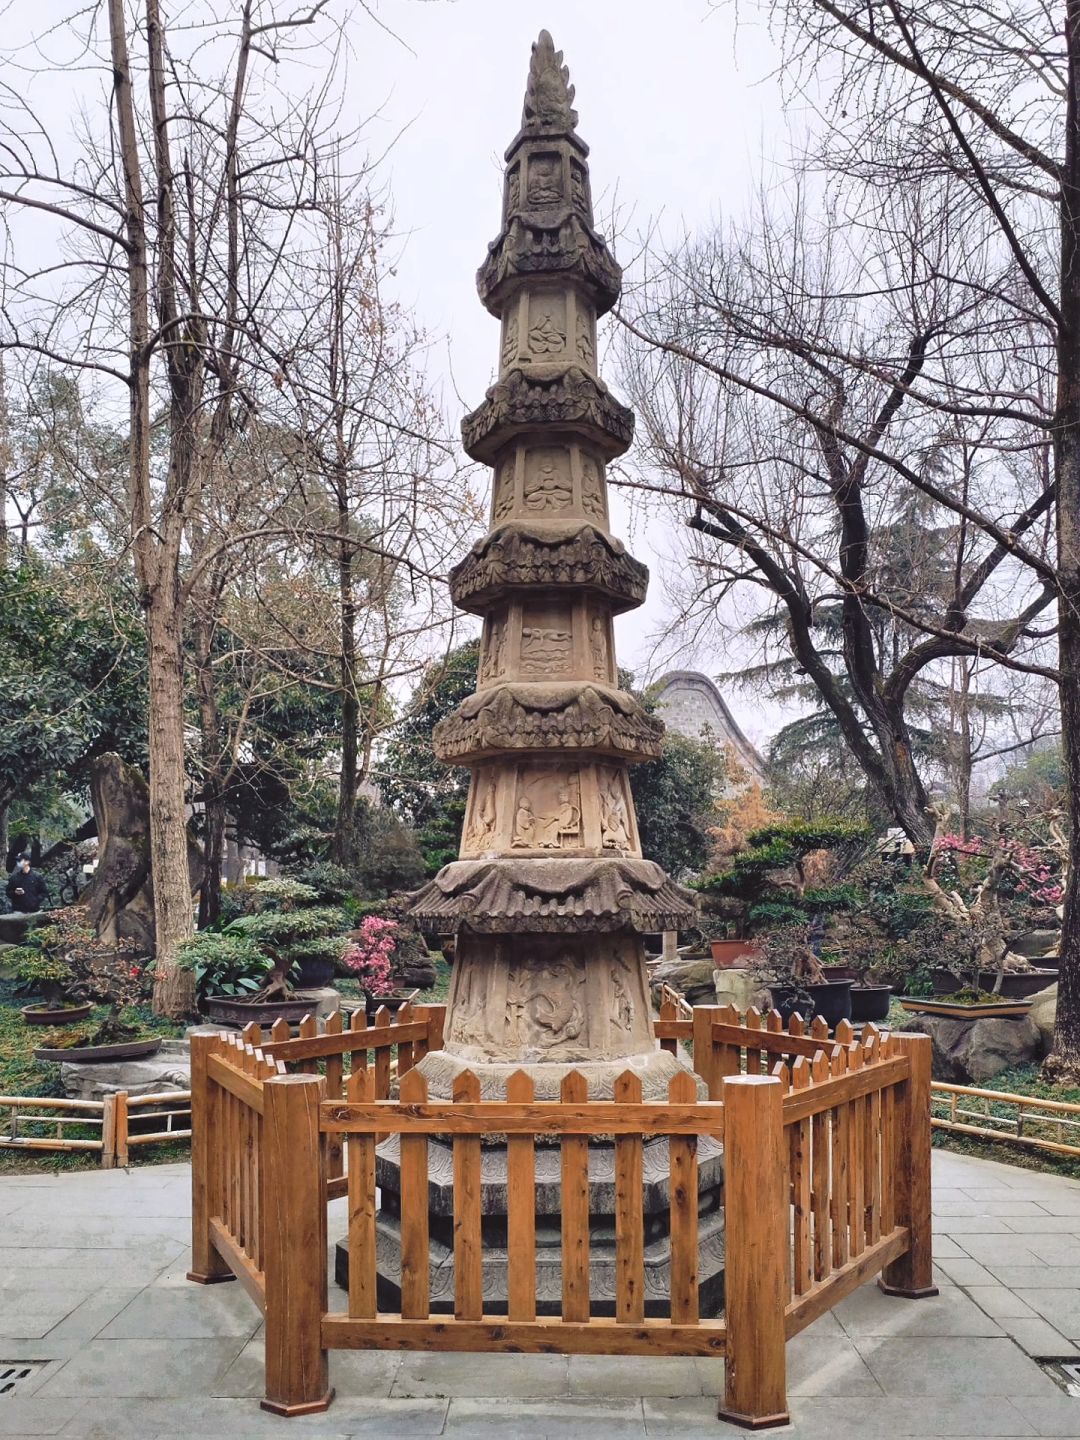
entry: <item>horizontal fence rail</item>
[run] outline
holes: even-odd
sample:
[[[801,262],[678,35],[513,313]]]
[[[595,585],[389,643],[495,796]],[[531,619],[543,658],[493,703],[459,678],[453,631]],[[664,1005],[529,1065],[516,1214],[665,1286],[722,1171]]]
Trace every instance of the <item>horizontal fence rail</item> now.
[[[997,1141],[1065,1157],[1080,1157],[1080,1104],[934,1081],[931,1087],[931,1123],[933,1128],[984,1140]]]
[[[369,1024],[332,1017],[322,1034],[309,1016],[295,1038],[284,1028],[192,1037],[193,1278],[204,1283],[238,1277],[266,1315],[266,1408],[287,1416],[325,1409],[331,1400],[326,1352],[335,1348],[721,1355],[727,1359],[721,1417],[753,1427],[786,1422],[785,1341],[874,1274],[888,1293],[915,1297],[933,1293],[930,1245],[930,1039],[837,1029],[722,1007],[698,1007],[688,1016],[666,999],[655,1031],[665,1050],[691,1040],[697,1079],[685,1069],[673,1078],[666,1099],[643,1101],[640,1078],[628,1070],[609,1099],[590,1099],[583,1075],[566,1074],[557,1100],[537,1101],[528,1073],[511,1075],[503,1098],[482,1100],[476,1075],[459,1074],[449,1100],[431,1099],[417,1060],[442,1044],[444,1007],[404,1007]],[[699,1302],[698,1149],[701,1138],[724,1144],[725,1302],[723,1317],[702,1316]],[[644,1145],[657,1137],[667,1140],[669,1294],[666,1315],[645,1315]],[[602,1141],[614,1151],[615,1314],[597,1316],[590,1288],[590,1142]],[[496,1311],[484,1293],[485,1239],[480,1198],[483,1137],[499,1136],[507,1151],[506,1299]],[[395,1310],[380,1308],[376,1261],[376,1146],[391,1135],[399,1149],[400,1299]],[[453,1316],[432,1316],[429,1145],[436,1137],[452,1151]],[[557,1147],[561,1294],[559,1315],[537,1315],[537,1146]],[[327,1199],[348,1199],[349,1286],[344,1308],[328,1309]]]
[[[131,1147],[190,1139],[191,1091],[172,1091],[135,1097],[119,1090],[96,1101],[53,1097],[0,1096],[0,1114],[5,1115],[0,1136],[0,1149],[99,1153],[102,1168],[126,1167]],[[94,1135],[72,1136],[64,1132],[72,1127],[98,1132]],[[131,1128],[133,1124],[154,1123],[158,1128],[149,1131]]]

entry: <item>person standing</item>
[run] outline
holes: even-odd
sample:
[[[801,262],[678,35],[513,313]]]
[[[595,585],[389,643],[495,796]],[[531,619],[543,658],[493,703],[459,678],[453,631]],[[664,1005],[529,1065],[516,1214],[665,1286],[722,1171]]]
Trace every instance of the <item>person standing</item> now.
[[[37,912],[43,908],[48,897],[47,885],[43,877],[32,869],[29,856],[24,853],[17,856],[15,868],[7,880],[6,891],[12,911],[27,913]]]

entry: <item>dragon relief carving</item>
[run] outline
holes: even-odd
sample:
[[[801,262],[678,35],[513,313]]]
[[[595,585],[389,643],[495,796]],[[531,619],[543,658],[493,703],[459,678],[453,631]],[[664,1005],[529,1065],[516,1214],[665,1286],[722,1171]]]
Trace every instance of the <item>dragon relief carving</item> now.
[[[500,750],[594,749],[617,752],[628,757],[651,759],[660,754],[664,723],[643,711],[634,699],[620,691],[613,694],[571,683],[566,685],[502,685],[495,691],[469,697],[456,712],[437,723],[432,736],[434,753],[442,760],[453,763],[465,756]]]
[[[525,524],[506,524],[482,539],[450,573],[451,598],[458,607],[482,613],[489,602],[505,588],[579,586],[591,586],[622,602],[622,609],[639,605],[644,599],[648,581],[648,569],[627,553],[620,543],[588,523],[569,524],[565,530],[547,535],[531,532]]]
[[[607,438],[610,458],[628,450],[633,436],[633,413],[612,397],[597,378],[575,365],[555,377],[513,369],[490,389],[482,405],[465,417],[461,427],[464,446],[472,459],[490,460],[498,448],[500,432],[528,426],[586,424]]]

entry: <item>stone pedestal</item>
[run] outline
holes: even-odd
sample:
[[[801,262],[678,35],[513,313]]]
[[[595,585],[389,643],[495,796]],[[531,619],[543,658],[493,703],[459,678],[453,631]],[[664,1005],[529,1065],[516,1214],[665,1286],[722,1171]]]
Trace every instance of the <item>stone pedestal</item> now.
[[[653,1140],[643,1146],[645,1233],[644,1260],[645,1312],[647,1316],[668,1316],[670,1309],[669,1172],[667,1140]],[[601,1141],[590,1145],[590,1291],[593,1315],[610,1316],[615,1313],[615,1221],[614,1144]],[[536,1145],[537,1314],[556,1315],[561,1310],[560,1154],[558,1145]],[[718,1315],[723,1303],[723,1262],[722,1155],[718,1143],[704,1140],[699,1143],[699,1300],[702,1316]],[[433,1314],[453,1314],[454,1298],[452,1150],[449,1145],[433,1140],[429,1144],[430,1303]],[[506,1150],[501,1146],[484,1147],[480,1164],[483,1249],[483,1295],[487,1312],[507,1313],[506,1196]],[[395,1135],[377,1149],[376,1179],[382,1195],[377,1221],[377,1290],[380,1309],[399,1311],[401,1295],[399,1140]],[[348,1287],[348,1247],[344,1239],[336,1247],[335,1278],[342,1289]]]
[[[106,1095],[125,1091],[130,1097],[190,1089],[190,1050],[187,1040],[164,1040],[156,1053],[144,1059],[94,1063],[76,1062],[61,1063],[60,1074],[65,1094],[72,1099],[101,1100]]]

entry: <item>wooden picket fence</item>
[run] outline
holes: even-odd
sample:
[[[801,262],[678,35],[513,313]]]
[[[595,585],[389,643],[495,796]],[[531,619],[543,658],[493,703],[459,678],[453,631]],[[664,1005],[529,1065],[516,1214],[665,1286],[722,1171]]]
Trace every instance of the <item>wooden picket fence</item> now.
[[[0,1096],[0,1112],[5,1120],[0,1136],[0,1149],[98,1153],[104,1170],[128,1165],[131,1148],[190,1138],[191,1092],[175,1091],[133,1096],[122,1090],[95,1100],[81,1100],[56,1097]],[[67,1133],[72,1128],[95,1131],[94,1135],[73,1136]],[[133,1127],[132,1121],[154,1124],[150,1130]]]
[[[266,1408],[288,1416],[322,1410],[330,1403],[327,1350],[360,1348],[575,1353],[722,1355],[728,1360],[720,1417],[753,1427],[786,1422],[785,1341],[875,1273],[888,1294],[933,1295],[930,1238],[929,1038],[825,1028],[704,1006],[682,1019],[669,1002],[656,1027],[665,1049],[690,1039],[701,1086],[687,1073],[673,1079],[666,1101],[643,1101],[638,1077],[624,1073],[611,1099],[591,1100],[581,1074],[567,1075],[558,1100],[536,1101],[526,1073],[511,1076],[504,1099],[483,1101],[475,1075],[459,1075],[451,1101],[430,1101],[416,1060],[442,1043],[443,1007],[417,1007],[345,1030],[338,1024],[292,1038],[216,1035],[192,1037],[193,1281],[239,1279],[265,1314]],[[697,1138],[722,1140],[725,1152],[725,1309],[720,1319],[699,1314]],[[643,1140],[668,1137],[671,1197],[669,1314],[644,1316]],[[594,1315],[589,1286],[589,1141],[601,1136],[615,1144],[616,1302],[614,1316]],[[493,1314],[484,1300],[480,1173],[482,1136],[505,1135],[508,1149],[508,1303]],[[380,1312],[376,1286],[375,1148],[381,1137],[400,1136],[401,1310]],[[428,1145],[435,1135],[453,1146],[454,1315],[430,1314]],[[561,1314],[537,1316],[535,1166],[537,1144],[561,1147]],[[345,1309],[329,1310],[326,1200],[348,1195],[349,1288]]]

